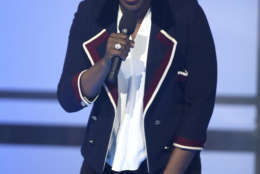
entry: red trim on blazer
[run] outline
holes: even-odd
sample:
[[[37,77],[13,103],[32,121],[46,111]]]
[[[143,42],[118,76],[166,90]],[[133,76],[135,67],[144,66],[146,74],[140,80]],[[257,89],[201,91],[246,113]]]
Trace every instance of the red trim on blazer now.
[[[96,48],[109,37],[109,35],[107,31],[105,32],[101,35],[91,42],[87,44],[84,45],[89,51],[90,52],[94,62],[96,63],[101,59],[98,53]]]
[[[188,139],[183,137],[177,137],[174,142],[175,143],[186,146],[199,147],[204,147],[204,142],[195,140]]]
[[[171,55],[172,52],[174,47],[174,43],[172,42],[167,38],[160,32],[159,32],[156,37],[159,40],[164,44],[167,46],[168,46],[168,50],[167,50],[162,62],[161,63],[156,72],[155,75],[150,83],[148,88],[146,92],[145,90],[144,101],[144,106],[143,108],[145,109],[156,88],[163,74],[170,59]]]
[[[79,89],[78,84],[78,80],[80,73],[76,74],[78,75],[75,75],[72,81],[72,85],[75,97],[79,103],[81,103],[81,99],[78,89]]]

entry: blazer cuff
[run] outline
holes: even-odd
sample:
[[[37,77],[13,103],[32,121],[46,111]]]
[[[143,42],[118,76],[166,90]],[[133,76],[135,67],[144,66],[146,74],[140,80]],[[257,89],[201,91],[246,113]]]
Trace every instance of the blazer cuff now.
[[[203,150],[204,146],[203,147],[204,143],[205,142],[199,141],[197,141],[181,137],[179,137],[174,141],[173,146],[186,150],[184,149],[189,150],[196,150],[200,151]]]
[[[99,96],[98,94],[95,98],[91,99],[90,99],[85,96],[83,96],[80,83],[81,77],[85,71],[88,71],[86,70],[88,69],[84,70],[75,76],[73,80],[73,86],[76,99],[79,101],[82,107],[85,107],[91,104],[96,101]]]

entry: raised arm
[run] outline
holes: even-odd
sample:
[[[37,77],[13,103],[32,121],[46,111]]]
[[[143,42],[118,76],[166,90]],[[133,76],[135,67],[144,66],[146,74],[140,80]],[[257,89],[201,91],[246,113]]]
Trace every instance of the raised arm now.
[[[109,37],[107,42],[106,51],[104,57],[98,62],[92,66],[88,59],[86,54],[83,49],[82,45],[86,40],[86,38],[89,38],[88,26],[91,25],[91,16],[87,14],[88,7],[85,1],[80,3],[78,10],[75,15],[71,28],[70,33],[68,46],[64,65],[62,75],[60,81],[58,85],[57,96],[60,103],[63,108],[68,112],[74,112],[80,110],[93,102],[97,99],[99,91],[103,84],[110,69],[111,59],[113,56],[118,55],[123,59],[127,57],[130,47],[134,47],[134,42],[128,40],[126,35],[113,33]],[[120,50],[115,49],[115,43],[120,43],[122,47]]]

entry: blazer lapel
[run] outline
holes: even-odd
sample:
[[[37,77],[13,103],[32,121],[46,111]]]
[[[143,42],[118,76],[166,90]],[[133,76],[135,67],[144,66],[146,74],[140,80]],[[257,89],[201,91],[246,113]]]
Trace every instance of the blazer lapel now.
[[[151,30],[149,48],[147,60],[146,72],[145,87],[145,92],[143,100],[143,106],[144,116],[157,95],[157,94],[172,64],[176,49],[177,43],[177,41],[164,30],[159,27],[156,23],[152,22],[152,26]]]
[[[146,70],[145,91],[143,101],[143,111],[145,116],[148,110],[155,98],[172,64],[176,49],[177,45],[177,41],[169,34],[165,31],[170,31],[171,28],[173,32],[175,24],[176,23],[173,11],[172,11],[171,7],[174,7],[173,2],[169,0],[161,1],[155,0],[151,0],[152,22],[149,46],[149,50],[148,54]]]

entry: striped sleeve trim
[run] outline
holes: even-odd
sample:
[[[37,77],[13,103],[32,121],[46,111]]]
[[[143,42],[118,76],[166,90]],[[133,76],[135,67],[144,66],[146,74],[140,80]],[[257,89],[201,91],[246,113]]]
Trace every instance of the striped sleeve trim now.
[[[184,148],[182,149],[197,150],[203,150],[204,142],[202,141],[198,141],[185,138],[181,137],[177,137],[179,138],[176,138],[173,144],[175,147]]]
[[[182,149],[193,150],[203,150],[203,147],[197,147],[191,146],[187,146],[175,143],[173,143],[174,146]]]
[[[82,107],[85,107],[96,101],[99,96],[98,94],[94,99],[91,100],[84,96],[83,96],[81,88],[80,81],[81,77],[85,71],[86,71],[88,70],[83,70],[83,71],[76,75],[73,80],[73,86],[75,94],[75,95],[77,99],[80,103]]]

